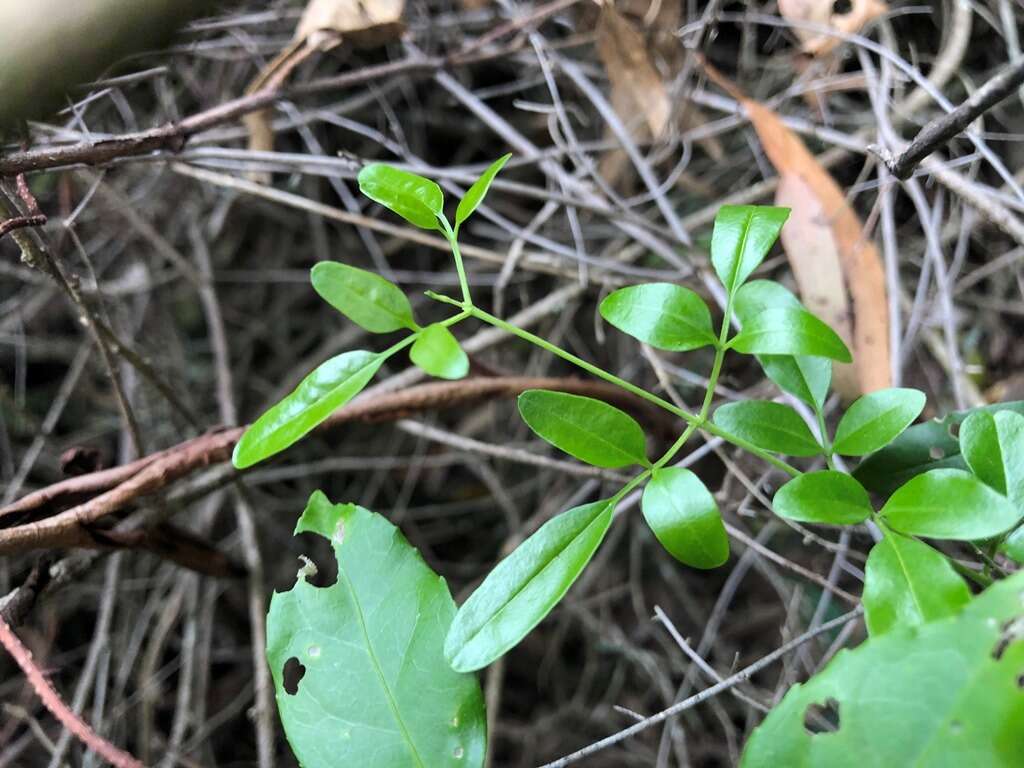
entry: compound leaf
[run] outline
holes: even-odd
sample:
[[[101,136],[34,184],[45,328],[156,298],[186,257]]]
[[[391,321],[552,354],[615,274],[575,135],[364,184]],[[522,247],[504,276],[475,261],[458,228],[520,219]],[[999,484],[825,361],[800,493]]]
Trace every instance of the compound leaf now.
[[[768,401],[751,400],[725,404],[719,407],[712,416],[714,424],[762,449],[793,456],[813,456],[822,453],[822,448],[802,418],[789,406]]]
[[[642,512],[648,524],[661,544],[670,554],[681,562],[696,568],[709,569],[718,567],[728,559],[729,549],[728,536],[714,498],[701,481],[692,471],[682,468],[668,468],[655,471],[642,496]]]
[[[570,509],[547,522],[494,568],[482,583],[460,608],[450,629],[444,647],[446,657],[454,669],[465,672],[476,670],[488,665],[511,649],[543,619],[562,598],[586,566],[604,537],[611,522],[614,508],[610,501],[604,500]]]
[[[469,360],[455,337],[447,327],[439,324],[432,324],[421,331],[417,339],[410,350],[410,358],[414,364],[430,375],[440,378],[453,380],[465,377],[469,370]]]
[[[599,307],[602,317],[618,329],[656,348],[672,351],[688,351],[716,343],[710,311],[701,297],[690,289],[670,283],[651,283],[618,289],[604,299]]]
[[[862,599],[866,622],[870,635],[877,636],[896,628],[913,626],[954,615],[971,599],[967,585],[944,556],[928,545],[885,529],[883,539],[874,545],[867,559]]]
[[[861,397],[852,404],[838,424],[832,449],[843,455],[859,456],[874,452],[888,444],[901,434],[920,414],[926,402],[926,396],[918,390],[902,388],[891,388],[873,392]]]
[[[606,468],[616,468],[637,464],[647,465],[645,439],[641,426],[626,413],[600,400],[566,393],[544,390],[527,390],[520,395],[518,401],[519,410],[524,420],[537,435],[557,448],[591,465]]]
[[[772,505],[776,514],[789,519],[804,522],[846,525],[861,523],[870,516],[873,510],[866,490],[851,475],[831,470],[825,470],[803,474],[789,481],[778,490],[774,497]]]
[[[387,358],[382,354],[359,350],[342,353],[324,362],[302,380],[295,390],[263,414],[246,431],[234,449],[232,460],[235,467],[241,469],[251,466],[289,447],[322,422],[364,388]]]
[[[267,658],[272,671],[280,715],[289,743],[303,768],[333,768],[342,764],[375,768],[478,768],[483,765],[486,745],[486,721],[482,694],[474,676],[455,672],[444,659],[443,642],[456,610],[445,581],[433,572],[394,526],[381,516],[353,504],[332,504],[321,492],[315,492],[294,531],[315,533],[330,542],[338,563],[338,581],[327,588],[308,583],[302,572],[291,590],[273,595],[267,619]],[[305,670],[295,689],[284,673],[290,660]]]
[[[365,330],[375,333],[386,333],[405,328],[416,330],[416,325],[408,298],[396,285],[374,273],[337,262],[320,262],[311,269],[311,282],[317,293],[336,309]]]
[[[415,174],[382,163],[375,163],[362,167],[357,178],[360,189],[364,195],[386,207],[416,226],[425,229],[440,229],[438,218],[443,215],[443,194],[441,189],[435,182]]]
[[[1024,697],[1018,680],[1024,665],[1024,644],[1020,627],[1024,618],[1024,571],[991,586],[955,616],[871,638],[855,650],[841,650],[825,669],[806,683],[794,685],[751,736],[744,751],[740,768],[762,768],[826,766],[830,768],[885,768],[901,766],[1018,768],[1024,744]],[[838,713],[838,729],[813,733],[805,726],[805,717],[816,708],[830,704]]]
[[[511,152],[496,160],[473,184],[468,190],[458,205],[456,213],[455,226],[456,230],[467,219],[473,214],[486,195],[493,180],[511,157]]]

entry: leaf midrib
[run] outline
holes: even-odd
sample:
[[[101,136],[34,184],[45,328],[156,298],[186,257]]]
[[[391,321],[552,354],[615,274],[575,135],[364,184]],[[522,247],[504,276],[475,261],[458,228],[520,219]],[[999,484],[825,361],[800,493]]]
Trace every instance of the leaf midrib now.
[[[614,453],[629,459],[627,464],[642,464],[647,456],[637,456],[629,452],[607,439],[599,432],[580,426],[578,422],[572,421],[562,416],[555,408],[545,405],[543,409],[549,418],[562,424],[573,428],[606,446]],[[555,446],[562,450],[561,446]],[[592,462],[585,460],[588,464]]]

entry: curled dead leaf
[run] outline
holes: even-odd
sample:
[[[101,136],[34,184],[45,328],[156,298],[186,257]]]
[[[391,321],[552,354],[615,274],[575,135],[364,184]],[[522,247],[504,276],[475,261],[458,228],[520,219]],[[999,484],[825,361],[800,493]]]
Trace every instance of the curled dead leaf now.
[[[811,24],[832,28],[838,32],[849,34],[857,33],[870,21],[884,14],[889,10],[887,4],[882,0],[848,0],[844,3],[833,0],[779,0],[779,13],[786,19],[794,23],[793,32],[801,41],[803,51],[814,56],[821,56],[834,50],[842,41],[840,37],[823,33],[803,25]]]

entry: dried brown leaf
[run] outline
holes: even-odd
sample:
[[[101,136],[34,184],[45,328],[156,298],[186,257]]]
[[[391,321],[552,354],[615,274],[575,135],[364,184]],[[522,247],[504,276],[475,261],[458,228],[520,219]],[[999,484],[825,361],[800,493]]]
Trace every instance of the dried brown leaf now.
[[[843,13],[834,13],[834,0],[779,0],[779,12],[785,19],[794,22],[793,32],[802,41],[802,50],[809,54],[820,56],[829,53],[841,43],[841,38],[831,35],[823,34],[800,24],[802,23],[830,27],[838,32],[850,34],[857,33],[871,20],[880,16],[888,11],[888,5],[882,0],[851,0],[849,12]]]

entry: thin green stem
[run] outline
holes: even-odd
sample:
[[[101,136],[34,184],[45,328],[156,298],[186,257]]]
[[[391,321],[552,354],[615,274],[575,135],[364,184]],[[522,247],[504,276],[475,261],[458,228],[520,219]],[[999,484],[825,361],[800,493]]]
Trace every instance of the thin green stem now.
[[[451,247],[457,272],[464,303],[468,308],[473,306],[469,285],[457,239],[457,235],[452,229],[446,218],[442,217],[438,218],[442,226],[442,230],[446,237]]]
[[[824,449],[824,453],[829,469],[834,470],[836,469],[833,458],[834,454],[826,425],[823,411],[819,408],[815,406],[815,410],[819,432],[820,442]]]

